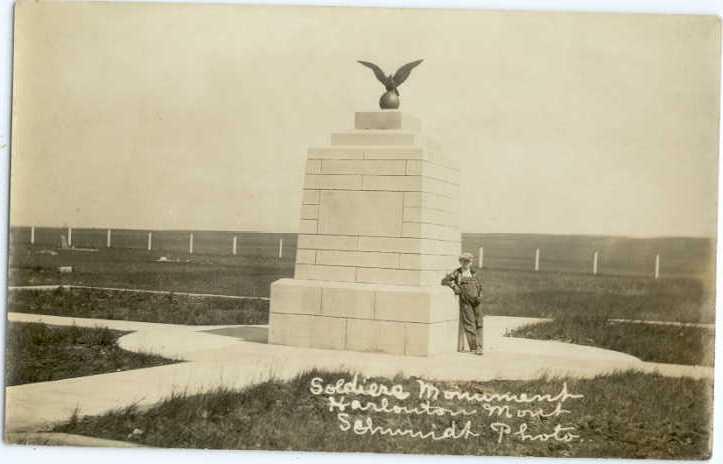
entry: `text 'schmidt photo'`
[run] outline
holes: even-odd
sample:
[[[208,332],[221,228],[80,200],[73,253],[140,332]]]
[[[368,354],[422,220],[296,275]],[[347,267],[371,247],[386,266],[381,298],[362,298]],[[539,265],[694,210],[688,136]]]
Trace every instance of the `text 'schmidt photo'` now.
[[[20,0],[14,8],[9,250],[4,379],[4,441],[14,445],[182,448],[345,453],[612,458],[709,459],[712,452],[721,25],[716,15],[593,13],[248,5],[38,1]]]

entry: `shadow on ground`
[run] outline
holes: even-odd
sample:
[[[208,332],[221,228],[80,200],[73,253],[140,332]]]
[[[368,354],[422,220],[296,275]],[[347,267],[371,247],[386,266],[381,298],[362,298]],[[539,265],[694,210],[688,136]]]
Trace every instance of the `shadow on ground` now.
[[[248,342],[263,343],[268,343],[268,328],[264,327],[228,327],[226,328],[216,329],[204,331],[206,333],[231,337],[241,339]]]

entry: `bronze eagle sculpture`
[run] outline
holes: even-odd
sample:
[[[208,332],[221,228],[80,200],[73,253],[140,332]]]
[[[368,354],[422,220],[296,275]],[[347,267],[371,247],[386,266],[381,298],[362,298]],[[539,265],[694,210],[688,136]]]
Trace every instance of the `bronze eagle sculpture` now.
[[[376,78],[385,86],[386,92],[380,98],[379,103],[380,109],[397,109],[400,105],[398,88],[409,76],[413,68],[419,65],[424,60],[420,59],[406,64],[402,66],[393,74],[386,75],[380,67],[373,63],[359,60],[358,62],[364,66],[370,68],[373,72]]]

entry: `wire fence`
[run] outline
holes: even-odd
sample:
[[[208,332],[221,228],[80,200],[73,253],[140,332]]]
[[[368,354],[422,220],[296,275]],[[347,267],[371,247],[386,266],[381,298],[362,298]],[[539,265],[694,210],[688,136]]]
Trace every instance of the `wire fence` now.
[[[661,238],[640,238],[597,236],[572,236],[505,234],[463,234],[463,249],[476,255],[477,266],[490,269],[507,269],[537,271],[550,271],[566,273],[580,273],[596,275],[622,275],[659,277],[696,276],[710,274],[715,271],[715,240],[706,238],[671,237]]]
[[[281,259],[295,259],[297,238],[296,234],[283,234],[219,231],[165,231],[118,229],[29,227],[13,226],[10,230],[9,238],[11,246],[19,244],[26,244],[49,247],[84,249],[105,249],[110,248],[155,251],[169,253],[184,254],[258,256],[275,257]]]

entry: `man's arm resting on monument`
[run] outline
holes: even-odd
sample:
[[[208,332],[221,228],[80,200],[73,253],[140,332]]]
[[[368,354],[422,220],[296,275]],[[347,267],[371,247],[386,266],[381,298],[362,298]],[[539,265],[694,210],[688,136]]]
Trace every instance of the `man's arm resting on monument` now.
[[[449,287],[453,290],[455,294],[460,294],[461,290],[456,282],[456,271],[453,271],[445,276],[441,281],[441,285]]]

